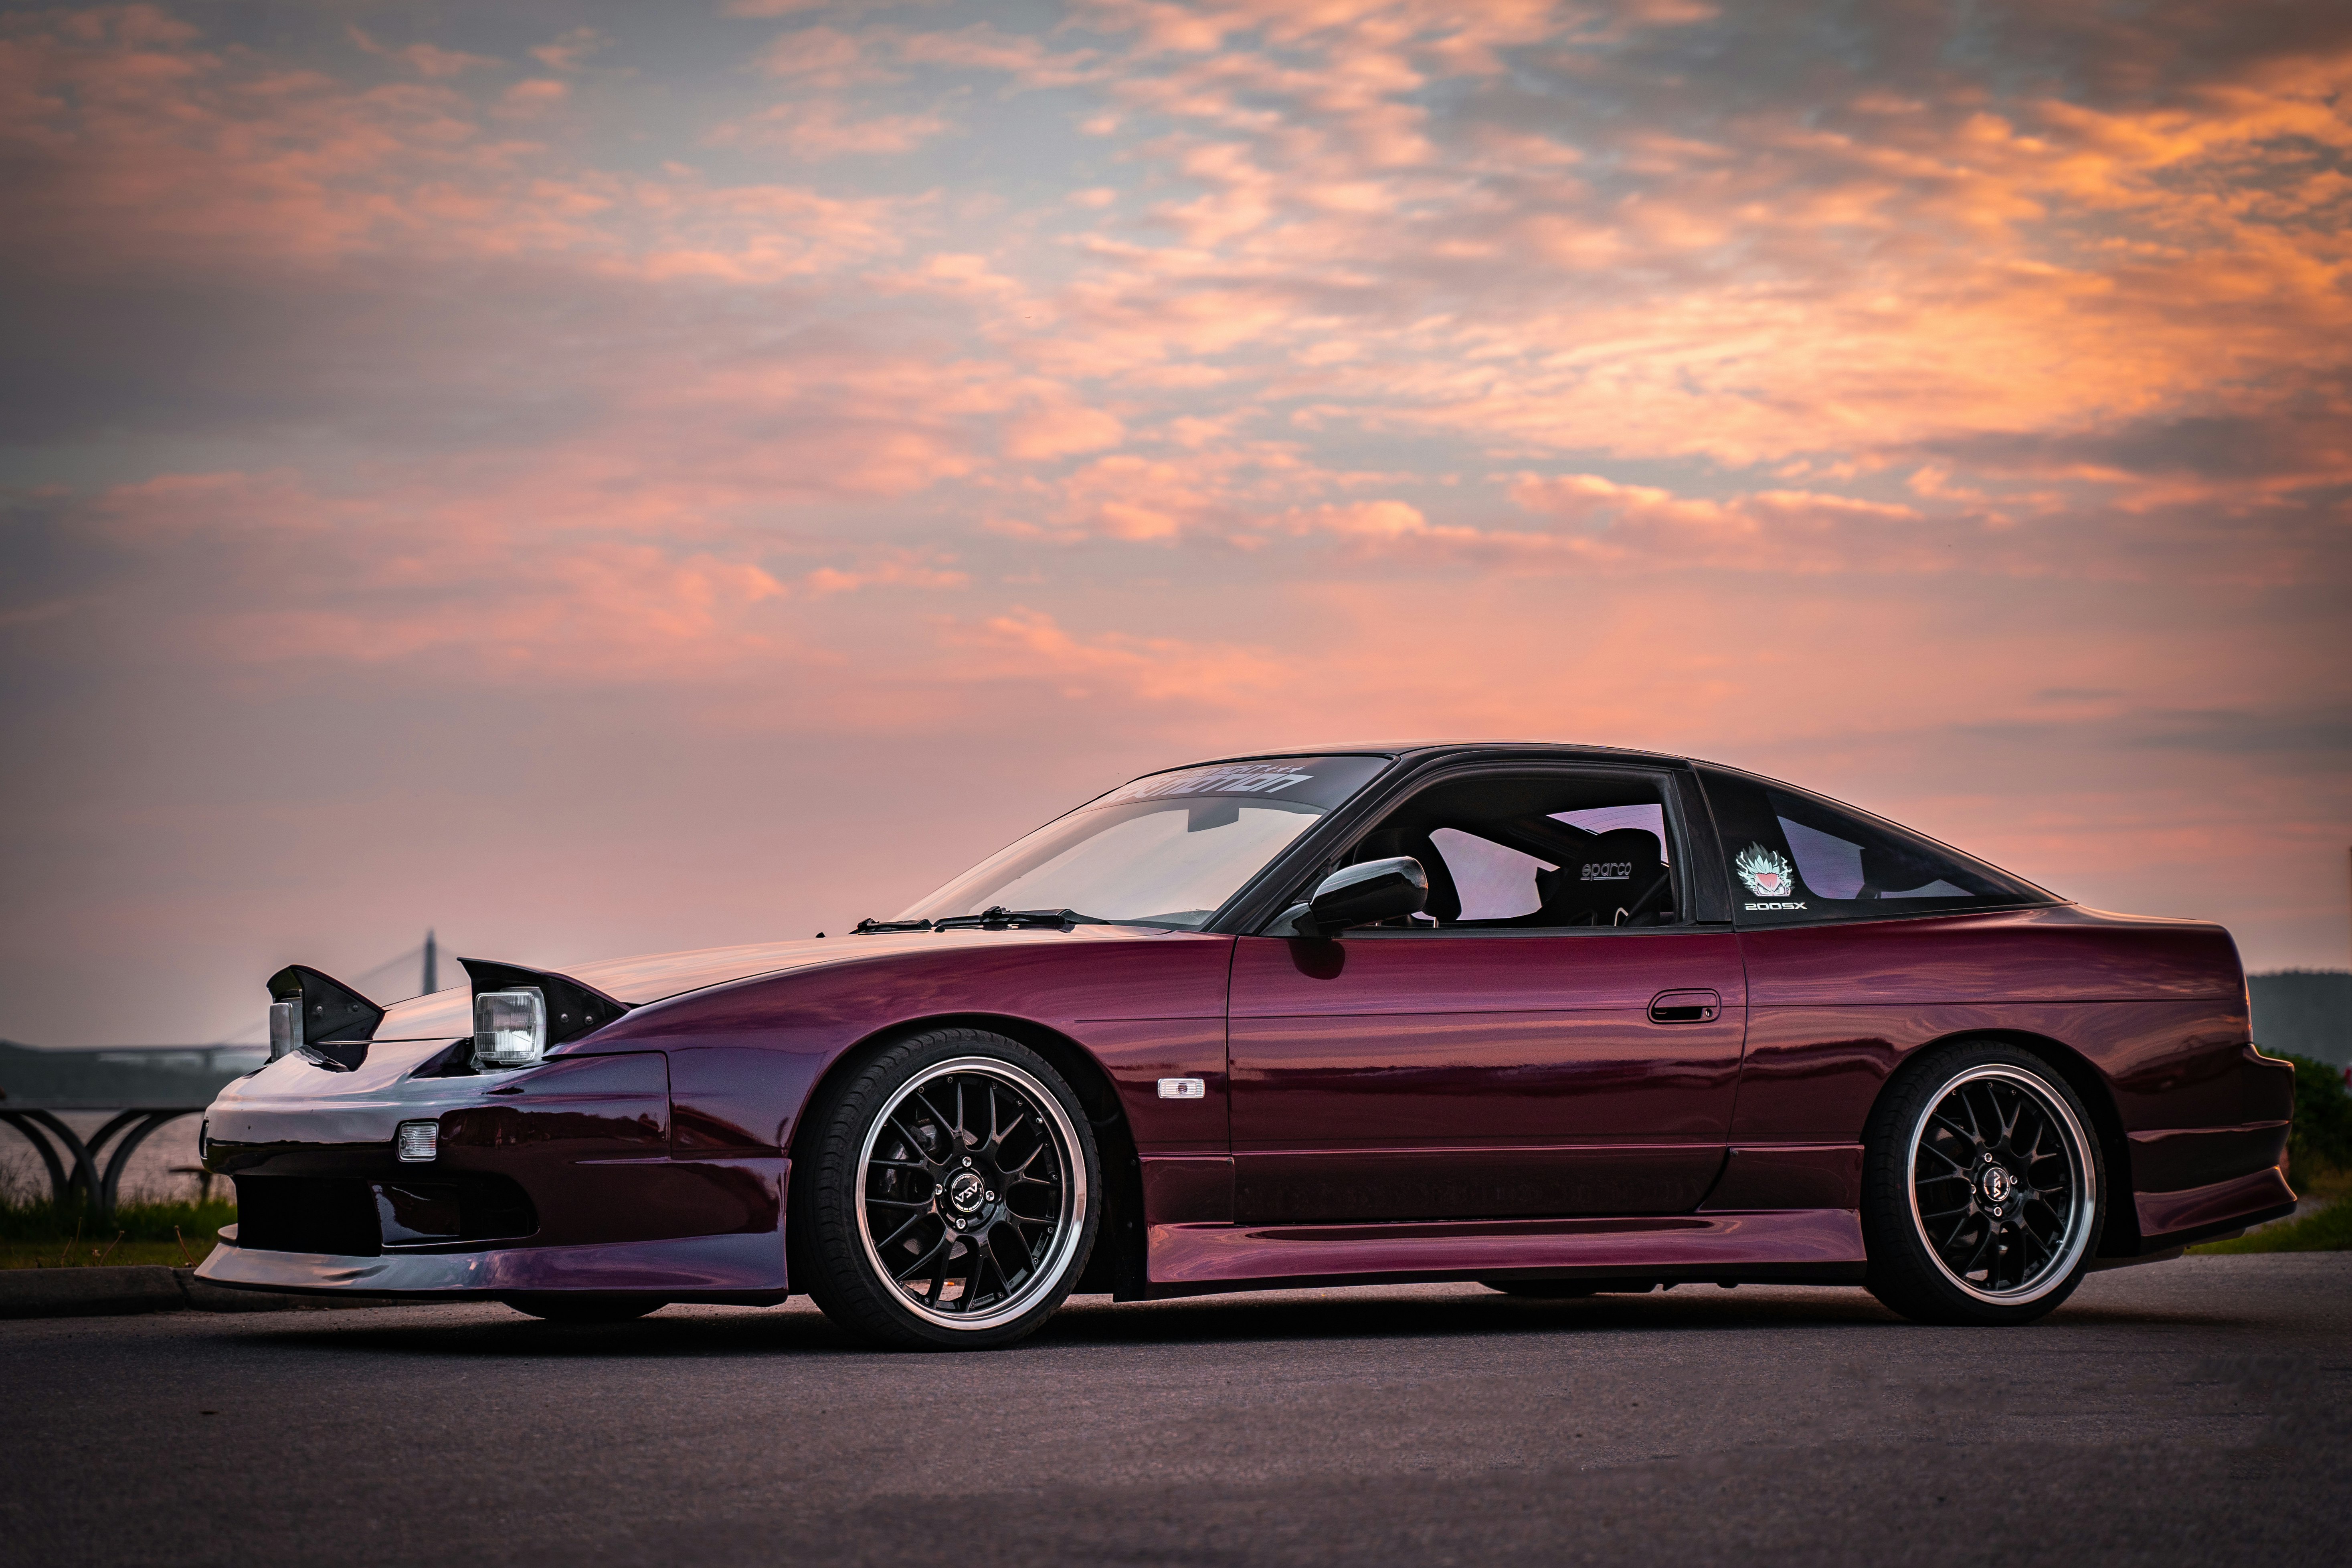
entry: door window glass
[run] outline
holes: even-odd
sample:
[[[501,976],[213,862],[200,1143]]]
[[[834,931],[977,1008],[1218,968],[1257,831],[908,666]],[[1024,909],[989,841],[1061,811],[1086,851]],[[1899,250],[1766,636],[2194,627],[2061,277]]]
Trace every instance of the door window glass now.
[[[1471,777],[1435,784],[1404,801],[1359,840],[1347,858],[1350,863],[1405,855],[1421,861],[1431,882],[1426,914],[1396,923],[1418,930],[1602,927],[1672,924],[1681,920],[1661,782],[1653,776],[1563,769],[1554,773]]]
[[[1553,814],[1554,819],[1587,832],[1597,834],[1623,829],[1637,829],[1647,832],[1656,839],[1661,860],[1671,860],[1663,806],[1654,800],[1619,805],[1583,808]]]
[[[1537,875],[1558,869],[1552,864],[1454,827],[1438,827],[1430,833],[1460,900],[1460,919],[1508,919],[1534,913],[1541,907]]]

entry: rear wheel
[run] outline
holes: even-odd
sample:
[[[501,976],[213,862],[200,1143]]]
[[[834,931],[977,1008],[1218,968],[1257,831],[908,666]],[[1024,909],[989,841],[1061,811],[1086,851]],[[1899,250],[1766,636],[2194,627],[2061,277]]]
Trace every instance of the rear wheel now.
[[[1862,1215],[1868,1251],[1868,1287],[1885,1305],[1916,1321],[1993,1326],[2031,1321],[2054,1310],[2079,1285],[2105,1216],[2105,1172],[2086,1108],[2063,1078],[2033,1054],[1997,1042],[1962,1042],[1939,1048],[1909,1068],[1874,1110],[1867,1140]]]
[[[984,1030],[935,1030],[893,1045],[837,1083],[812,1112],[813,1143],[795,1170],[788,1234],[793,1278],[835,1323],[871,1344],[910,1349],[993,1348],[1025,1338],[1066,1298],[1083,1270],[1098,1224],[1099,1156],[1083,1110],[1067,1084],[1045,1059],[1016,1042]]]
[[[550,1321],[580,1324],[614,1323],[631,1321],[651,1314],[668,1304],[659,1298],[631,1295],[552,1292],[517,1295],[500,1298],[501,1303],[519,1312]]]

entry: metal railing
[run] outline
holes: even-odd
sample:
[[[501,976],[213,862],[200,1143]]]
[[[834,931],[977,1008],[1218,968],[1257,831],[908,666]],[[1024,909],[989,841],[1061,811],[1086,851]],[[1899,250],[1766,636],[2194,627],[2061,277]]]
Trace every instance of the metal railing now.
[[[62,1207],[79,1198],[100,1220],[112,1216],[132,1153],[157,1130],[180,1117],[202,1114],[224,1085],[266,1062],[268,1046],[247,1043],[47,1050],[0,1040],[0,1121],[16,1129],[38,1152],[56,1201]],[[373,994],[376,982],[413,964],[419,971],[420,994],[437,989],[439,943],[430,929],[420,944],[358,975],[352,984]],[[58,1115],[62,1111],[116,1111],[87,1139],[74,1132]]]
[[[156,1131],[183,1116],[201,1115],[223,1085],[263,1064],[267,1048],[239,1046],[121,1047],[102,1050],[47,1050],[0,1042],[0,1120],[26,1138],[39,1156],[55,1200],[61,1208],[79,1201],[99,1221],[110,1218],[119,1202],[121,1181],[136,1151]],[[58,1115],[63,1111],[113,1111],[113,1115],[90,1135],[77,1134]]]

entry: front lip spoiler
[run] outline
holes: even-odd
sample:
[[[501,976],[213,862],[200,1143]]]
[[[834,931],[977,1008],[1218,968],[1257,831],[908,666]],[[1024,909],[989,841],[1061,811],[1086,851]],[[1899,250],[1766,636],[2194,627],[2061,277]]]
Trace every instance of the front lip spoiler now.
[[[657,1295],[669,1301],[772,1305],[789,1296],[781,1236],[772,1231],[649,1241],[372,1257],[268,1251],[221,1241],[197,1268],[195,1279],[226,1288],[287,1293],[441,1300],[494,1300],[507,1295],[562,1291]]]

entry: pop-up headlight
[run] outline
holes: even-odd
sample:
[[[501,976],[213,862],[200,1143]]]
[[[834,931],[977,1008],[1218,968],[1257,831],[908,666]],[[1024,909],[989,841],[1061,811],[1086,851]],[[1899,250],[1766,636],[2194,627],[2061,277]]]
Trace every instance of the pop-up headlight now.
[[[371,1042],[385,1011],[359,993],[320,972],[301,965],[289,965],[271,975],[266,985],[272,1001],[269,1017],[271,1059],[277,1060],[298,1053],[319,1067],[340,1071],[354,1070],[365,1060]]]
[[[304,1043],[301,1001],[298,998],[273,1002],[268,1010],[269,1043],[268,1056],[272,1062],[301,1047]]]
[[[542,1058],[548,1043],[547,1009],[542,992],[535,986],[478,993],[475,996],[475,1062],[478,1068],[509,1068],[531,1066]]]

